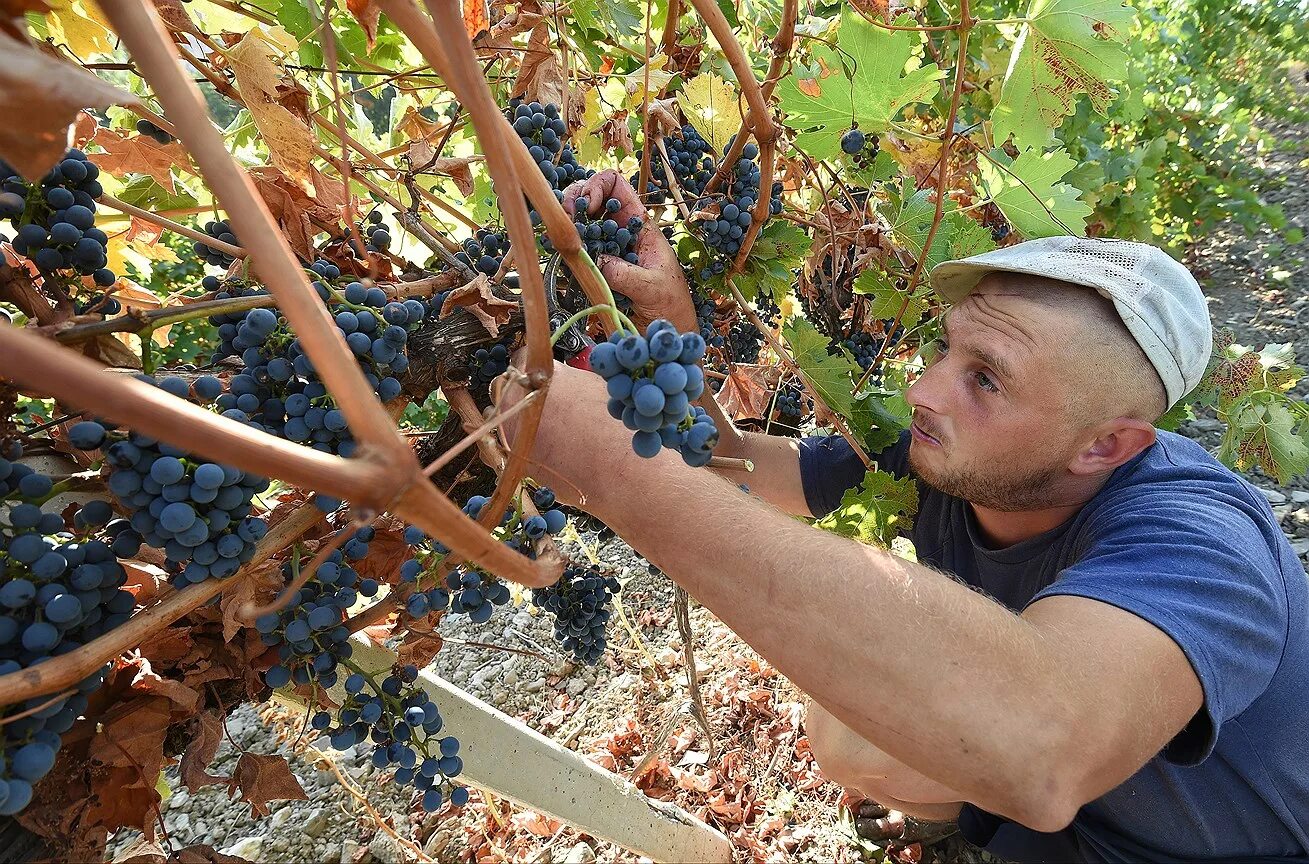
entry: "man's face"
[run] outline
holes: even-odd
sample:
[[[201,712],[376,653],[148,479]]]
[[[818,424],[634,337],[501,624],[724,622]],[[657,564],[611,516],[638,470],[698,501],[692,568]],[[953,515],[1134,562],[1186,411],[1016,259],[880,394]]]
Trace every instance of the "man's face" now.
[[[992,273],[946,315],[942,340],[924,372],[905,393],[914,411],[909,463],[912,470],[931,487],[979,506],[1002,511],[1036,510],[1058,504],[1059,485],[1076,445],[1065,414],[1063,394],[1069,384],[1060,373],[1071,334],[1068,322],[1060,321],[1055,313],[1004,289],[1003,278]]]

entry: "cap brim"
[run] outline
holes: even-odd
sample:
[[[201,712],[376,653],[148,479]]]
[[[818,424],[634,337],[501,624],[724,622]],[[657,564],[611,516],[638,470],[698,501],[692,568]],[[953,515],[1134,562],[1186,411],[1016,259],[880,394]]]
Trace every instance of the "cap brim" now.
[[[987,274],[994,272],[1018,272],[1010,269],[982,263],[972,263],[965,260],[941,262],[929,272],[929,280],[932,287],[940,296],[951,303],[957,303],[970,293]]]

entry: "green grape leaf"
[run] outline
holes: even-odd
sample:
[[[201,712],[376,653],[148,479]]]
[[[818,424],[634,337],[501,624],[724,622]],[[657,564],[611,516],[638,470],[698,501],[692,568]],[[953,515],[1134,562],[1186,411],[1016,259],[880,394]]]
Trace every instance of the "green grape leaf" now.
[[[120,200],[140,208],[155,211],[175,210],[198,207],[199,202],[195,195],[188,190],[181,180],[175,180],[176,193],[171,193],[163,187],[150,175],[136,174],[122,188],[118,196]]]
[[[784,295],[794,280],[796,272],[802,264],[811,242],[807,234],[800,227],[778,219],[771,219],[761,231],[750,251],[744,270],[735,281],[737,286],[749,301],[763,293],[776,299]]]
[[[821,79],[803,81],[795,75],[784,76],[777,89],[780,104],[787,117],[787,124],[798,131],[794,146],[817,159],[829,159],[839,152],[840,133],[856,122],[865,133],[885,132],[891,120],[907,105],[931,100],[944,73],[936,64],[919,65],[914,55],[924,39],[920,33],[884,30],[871,24],[849,9],[842,16],[836,38],[839,50],[814,42],[813,57],[826,74]],[[899,23],[914,24],[909,16],[900,16]]]
[[[817,522],[819,527],[841,536],[887,548],[902,528],[907,527],[918,506],[918,494],[916,482],[910,475],[898,480],[888,472],[870,471],[859,486],[846,492],[838,508]]]
[[[908,428],[913,411],[901,393],[872,392],[856,400],[851,418],[851,431],[861,440],[868,452],[875,453],[897,442],[902,431]]]
[[[960,212],[956,211],[948,214],[945,218],[951,229],[948,260],[954,260],[984,253],[995,249],[996,245],[989,230],[977,221]]]
[[[1153,425],[1158,429],[1175,432],[1180,426],[1184,422],[1195,418],[1195,414],[1190,404],[1185,400],[1181,400],[1163,415],[1157,419]]]
[[[1256,465],[1280,485],[1286,484],[1294,477],[1309,471],[1309,447],[1296,430],[1296,419],[1281,401],[1252,401],[1232,417],[1217,457],[1241,471]],[[1281,398],[1269,394],[1270,399]]]
[[[914,254],[915,258],[921,258],[935,214],[935,203],[928,200],[930,189],[915,190],[912,179],[904,178],[899,194],[891,196],[892,203],[897,206],[897,210],[887,216],[896,239]],[[926,270],[950,258],[954,225],[946,221],[944,216],[932,239],[932,246],[928,253]],[[947,202],[944,209],[945,214],[955,209],[953,203]]]
[[[994,140],[1001,144],[1012,134],[1017,148],[1043,147],[1053,139],[1053,132],[1074,109],[1079,94],[1086,93],[1094,110],[1103,115],[1115,94],[1109,83],[1127,78],[1127,54],[1124,42],[1136,11],[1115,0],[1031,0],[1025,25],[1014,48],[998,101],[992,113]]]
[[[846,419],[850,418],[854,405],[851,391],[860,371],[847,354],[833,356],[828,353],[829,340],[804,318],[793,318],[783,326],[783,335],[790,348],[795,361],[815,390],[830,409]]]
[[[921,289],[913,295],[889,283],[885,274],[879,270],[867,269],[854,280],[853,291],[873,298],[867,313],[871,318],[884,319],[893,319],[899,314],[902,307],[908,304],[900,323],[906,330],[911,329],[919,323],[929,307],[926,291]]]
[[[1001,149],[992,151],[991,155],[1003,168],[988,160],[981,162],[981,176],[988,195],[1015,229],[1028,239],[1072,233],[1083,235],[1085,219],[1092,213],[1092,208],[1078,199],[1079,189],[1059,181],[1076,163],[1062,148],[1047,153],[1029,149],[1011,162]]]

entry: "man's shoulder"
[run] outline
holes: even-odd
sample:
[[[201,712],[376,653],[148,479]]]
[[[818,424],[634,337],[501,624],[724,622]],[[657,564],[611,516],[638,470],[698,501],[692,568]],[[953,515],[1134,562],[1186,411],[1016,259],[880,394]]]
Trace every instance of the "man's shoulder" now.
[[[1149,506],[1165,499],[1184,505],[1189,503],[1215,505],[1214,512],[1258,516],[1260,521],[1275,520],[1266,496],[1262,495],[1257,487],[1222,463],[1195,441],[1173,432],[1157,430],[1155,443],[1117,469],[1091,502],[1095,505]]]

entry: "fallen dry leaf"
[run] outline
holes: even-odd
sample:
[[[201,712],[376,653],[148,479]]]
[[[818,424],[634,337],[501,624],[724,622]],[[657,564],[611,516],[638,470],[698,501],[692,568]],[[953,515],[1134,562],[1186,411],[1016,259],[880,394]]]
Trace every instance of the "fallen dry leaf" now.
[[[291,772],[286,758],[278,755],[267,755],[245,752],[240,757],[229,785],[229,791],[240,790],[240,799],[251,805],[251,818],[261,818],[269,815],[268,802],[272,800],[309,800],[299,782]]]
[[[441,317],[445,317],[454,307],[463,307],[469,310],[484,326],[492,337],[498,337],[498,329],[501,324],[507,323],[512,311],[519,306],[516,302],[501,299],[493,295],[488,277],[484,274],[480,274],[476,279],[450,292],[447,296],[441,311]]]
[[[194,174],[189,155],[179,142],[173,141],[167,144],[161,144],[149,135],[137,134],[126,136],[114,130],[102,126],[97,128],[91,143],[103,148],[104,152],[95,154],[95,160],[102,170],[120,179],[130,173],[148,174],[172,194],[176,192],[172,169],[177,168]],[[159,238],[157,234],[147,242],[154,243]],[[133,222],[142,221],[133,217]]]
[[[69,129],[81,109],[92,107],[102,109],[112,105],[140,105],[137,97],[110,85],[84,69],[41,52],[36,47],[0,33],[0,96],[0,118],[22,118],[22,123],[10,122],[0,123],[0,156],[25,178],[38,180],[63,157],[69,142]]]

